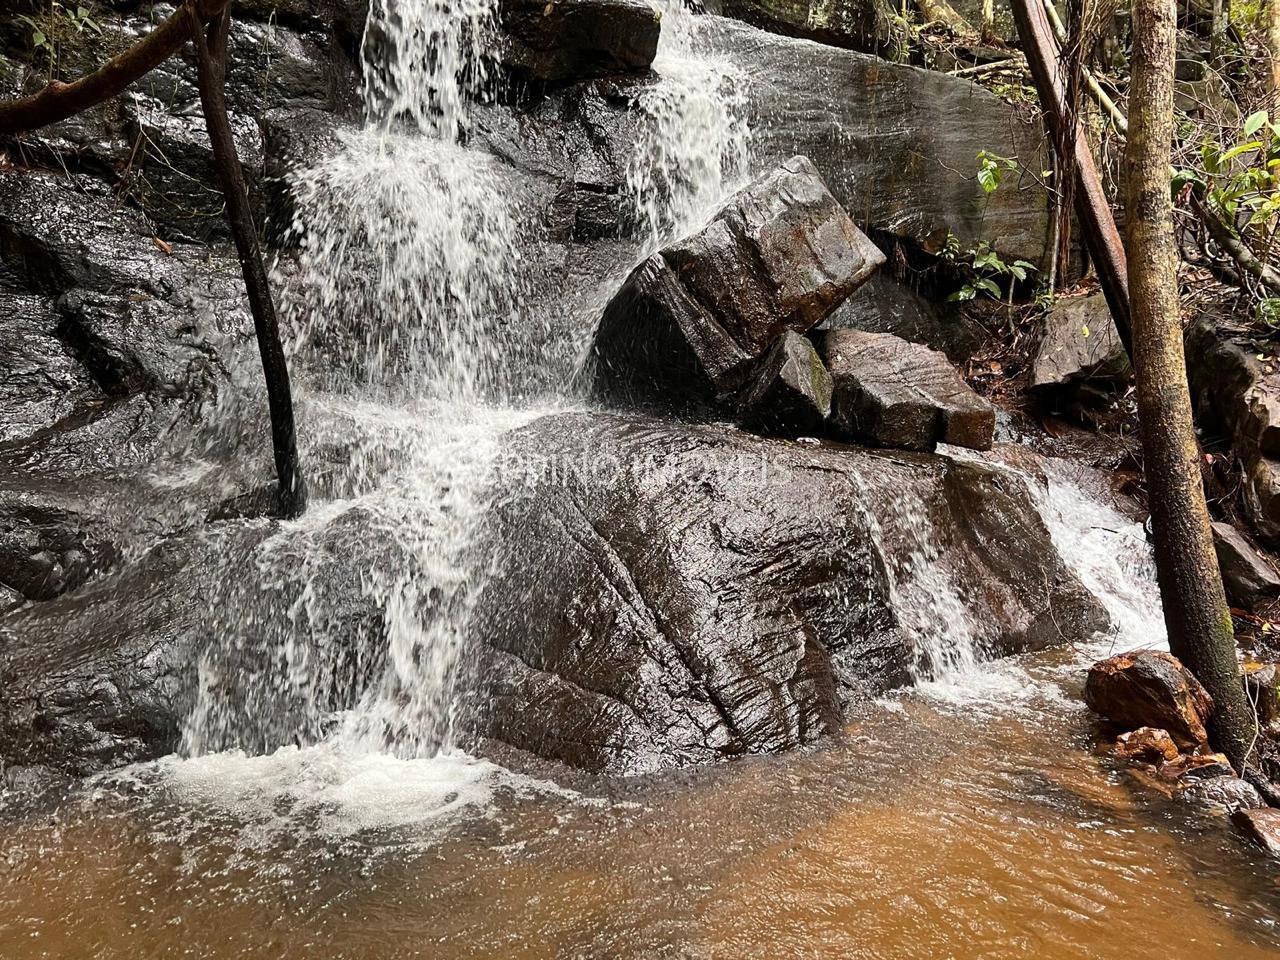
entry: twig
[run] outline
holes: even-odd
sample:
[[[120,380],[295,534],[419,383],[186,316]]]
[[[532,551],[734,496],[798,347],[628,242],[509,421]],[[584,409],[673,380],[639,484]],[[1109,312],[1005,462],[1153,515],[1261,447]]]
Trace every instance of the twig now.
[[[1082,76],[1094,97],[1110,116],[1115,126],[1122,136],[1128,136],[1128,123],[1127,118],[1114,101],[1101,86],[1094,75],[1086,66],[1081,65]],[[1044,0],[1045,9],[1053,31],[1059,43],[1065,45],[1067,41],[1067,33],[1052,0]]]

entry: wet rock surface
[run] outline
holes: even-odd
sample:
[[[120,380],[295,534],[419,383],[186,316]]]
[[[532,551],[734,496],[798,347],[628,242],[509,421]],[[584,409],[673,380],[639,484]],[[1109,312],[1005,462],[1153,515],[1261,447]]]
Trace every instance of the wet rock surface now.
[[[647,70],[656,55],[660,28],[660,18],[654,7],[639,0],[502,0],[499,7],[501,25],[506,41],[501,55],[504,64],[519,75],[545,81],[576,81],[621,73]]]
[[[827,419],[830,414],[833,387],[831,377],[812,343],[806,338],[792,331],[787,331],[762,362],[750,383],[736,402],[741,422],[749,428],[767,434],[818,436],[825,432]]]
[[[1021,482],[994,468],[939,458],[913,458],[845,447],[808,447],[750,436],[722,426],[685,426],[635,415],[567,414],[542,419],[511,436],[511,453],[547,467],[529,487],[505,492],[496,506],[487,540],[494,550],[476,615],[477,635],[484,645],[473,687],[475,733],[593,771],[638,772],[792,747],[837,729],[847,703],[905,683],[918,660],[928,661],[927,622],[895,604],[891,591],[927,521],[940,566],[965,595],[964,607],[991,654],[1041,647],[1104,624],[1107,617],[1058,558]]]
[[[821,351],[833,378],[833,424],[848,437],[876,444],[925,451],[940,441],[983,450],[992,447],[995,424],[995,408],[971,389],[942,354],[891,335],[851,330],[833,330],[822,334]]]
[[[951,307],[934,302],[882,270],[875,274],[819,325],[817,329],[849,329],[892,334],[910,342],[923,344],[943,353],[954,363],[962,363],[971,358],[987,335],[978,323]]]
[[[1234,776],[1218,776],[1195,781],[1179,792],[1178,797],[1183,800],[1200,804],[1208,808],[1222,810],[1232,813],[1238,810],[1259,809],[1267,806],[1254,786],[1244,780]]]
[[[1090,668],[1085,689],[1085,700],[1092,710],[1111,721],[1132,730],[1142,727],[1153,727],[1167,731],[1181,750],[1193,751],[1203,747],[1208,739],[1204,724],[1213,709],[1212,699],[1199,682],[1176,658],[1166,652],[1149,650],[1137,650],[1099,661]]]
[[[834,3],[829,0],[711,0],[707,8],[713,12],[740,19],[767,30],[869,53],[892,54],[904,44],[906,32],[894,6],[881,0],[840,0]]]
[[[786,330],[804,332],[822,320],[885,261],[882,254],[857,228],[832,196],[808,159],[797,156],[736,194],[701,231],[649,258],[634,271],[605,310],[593,340],[594,392],[599,396],[631,403],[666,404],[684,400],[706,403],[742,388],[754,365]]]
[[[1232,814],[1232,821],[1242,833],[1272,856],[1280,857],[1280,810],[1269,808],[1265,809],[1241,809]]]

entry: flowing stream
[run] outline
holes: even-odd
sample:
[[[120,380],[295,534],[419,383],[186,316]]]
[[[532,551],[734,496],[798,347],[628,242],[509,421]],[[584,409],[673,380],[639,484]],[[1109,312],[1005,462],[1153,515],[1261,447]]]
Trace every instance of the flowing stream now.
[[[1089,644],[990,664],[952,584],[932,560],[928,521],[910,501],[894,505],[919,542],[892,573],[895,602],[921,639],[916,688],[856,708],[845,735],[786,756],[752,758],[660,778],[516,774],[456,749],[453,694],[479,575],[472,540],[499,483],[503,434],[549,410],[577,405],[562,358],[582,354],[528,303],[544,240],[507,194],[490,155],[469,146],[470,106],[490,85],[480,53],[493,26],[495,0],[373,0],[365,35],[364,126],[343,136],[337,152],[295,175],[297,263],[279,273],[315,501],[307,516],[264,533],[241,569],[225,571],[208,613],[213,637],[179,755],[102,777],[72,791],[56,808],[14,813],[0,822],[8,881],[0,889],[0,957],[575,958],[1271,956],[1280,944],[1280,892],[1271,869],[1227,832],[1156,791],[1131,791],[1125,773],[1094,754],[1091,723],[1078,698],[1084,664],[1108,650],[1162,641],[1151,562],[1140,526],[1088,492],[1099,479],[1051,463],[1047,484],[1023,474],[1059,550],[1113,616],[1114,632]],[[750,171],[750,133],[739,111],[737,80],[679,0],[665,0],[656,81],[636,104],[643,123],[626,181],[646,239],[602,284],[615,287],[640,256],[701,223]],[[333,590],[337,570],[355,589]]]

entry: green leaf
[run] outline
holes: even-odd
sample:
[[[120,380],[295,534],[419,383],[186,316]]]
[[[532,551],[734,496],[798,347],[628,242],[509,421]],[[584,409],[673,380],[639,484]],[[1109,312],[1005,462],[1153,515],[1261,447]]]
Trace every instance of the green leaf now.
[[[978,173],[978,182],[985,193],[989,194],[994,192],[999,186],[999,177],[998,168],[991,166],[983,166]]]
[[[1219,162],[1224,165],[1244,153],[1256,150],[1261,149],[1262,145],[1261,141],[1252,141],[1247,143],[1237,144],[1221,156]]]
[[[34,46],[39,47],[45,46],[47,42],[47,38],[43,31],[39,30],[33,31],[32,42]]]
[[[1269,119],[1267,110],[1261,110],[1252,114],[1246,119],[1243,129],[1243,136],[1247,137],[1251,137],[1268,122]]]
[[[999,286],[992,280],[988,278],[979,278],[974,284],[975,289],[989,293],[992,296],[998,298],[1001,296],[1001,291]]]

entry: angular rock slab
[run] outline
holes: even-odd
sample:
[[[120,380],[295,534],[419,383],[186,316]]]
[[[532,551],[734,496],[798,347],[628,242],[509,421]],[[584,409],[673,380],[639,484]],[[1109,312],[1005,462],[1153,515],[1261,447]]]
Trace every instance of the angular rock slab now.
[[[647,69],[656,55],[661,25],[657,9],[642,0],[501,0],[500,19],[506,39],[502,55],[503,62],[516,72],[539,80],[556,82],[592,79],[613,74]]]
[[[806,338],[792,331],[787,331],[762,362],[752,381],[736,403],[743,425],[758,432],[793,436],[801,434],[816,436],[823,432],[831,410],[833,381],[812,343]]]
[[[845,329],[828,331],[822,335],[821,352],[834,381],[832,424],[846,436],[878,445],[925,451],[939,441],[986,451],[992,447],[995,423],[995,407],[973,391],[942,354],[892,335]]]
[[[1245,808],[1236,810],[1232,815],[1232,821],[1240,831],[1273,857],[1280,857],[1280,811],[1272,808],[1256,809]]]
[[[636,773],[794,747],[839,728],[846,704],[907,682],[938,619],[924,608],[901,606],[890,583],[915,575],[906,571],[926,536],[941,584],[948,583],[985,656],[1050,645],[1103,627],[1109,619],[1055,552],[1026,486],[995,467],[947,458],[809,445],[759,438],[723,425],[686,425],[636,415],[564,414],[541,419],[510,435],[508,453],[533,469],[534,482],[500,492],[483,538],[486,579],[471,620],[479,651],[461,722],[474,734],[589,770]]]
[[[824,318],[884,263],[884,257],[833,198],[808,158],[795,157],[734,195],[700,232],[648,259],[633,272],[604,311],[594,339],[594,389],[598,396],[643,403],[708,402],[740,389],[756,362],[787,329],[805,332]]]
[[[1263,601],[1280,596],[1280,575],[1234,526],[1220,522],[1212,522],[1214,545],[1228,600],[1233,606],[1250,610]]]
[[[1172,655],[1162,651],[1138,650],[1125,653],[1097,662],[1090,668],[1084,692],[1086,702],[1093,711],[1133,731],[1143,726],[1166,730],[1180,749],[1192,751],[1204,746],[1208,739],[1204,724],[1213,709],[1213,701],[1198,680]]]
[[[1045,317],[1044,333],[1032,366],[1031,385],[1035,387],[1061,386],[1081,380],[1118,380],[1127,378],[1131,370],[1128,358],[1103,295],[1099,293],[1090,296],[1060,300]]]

